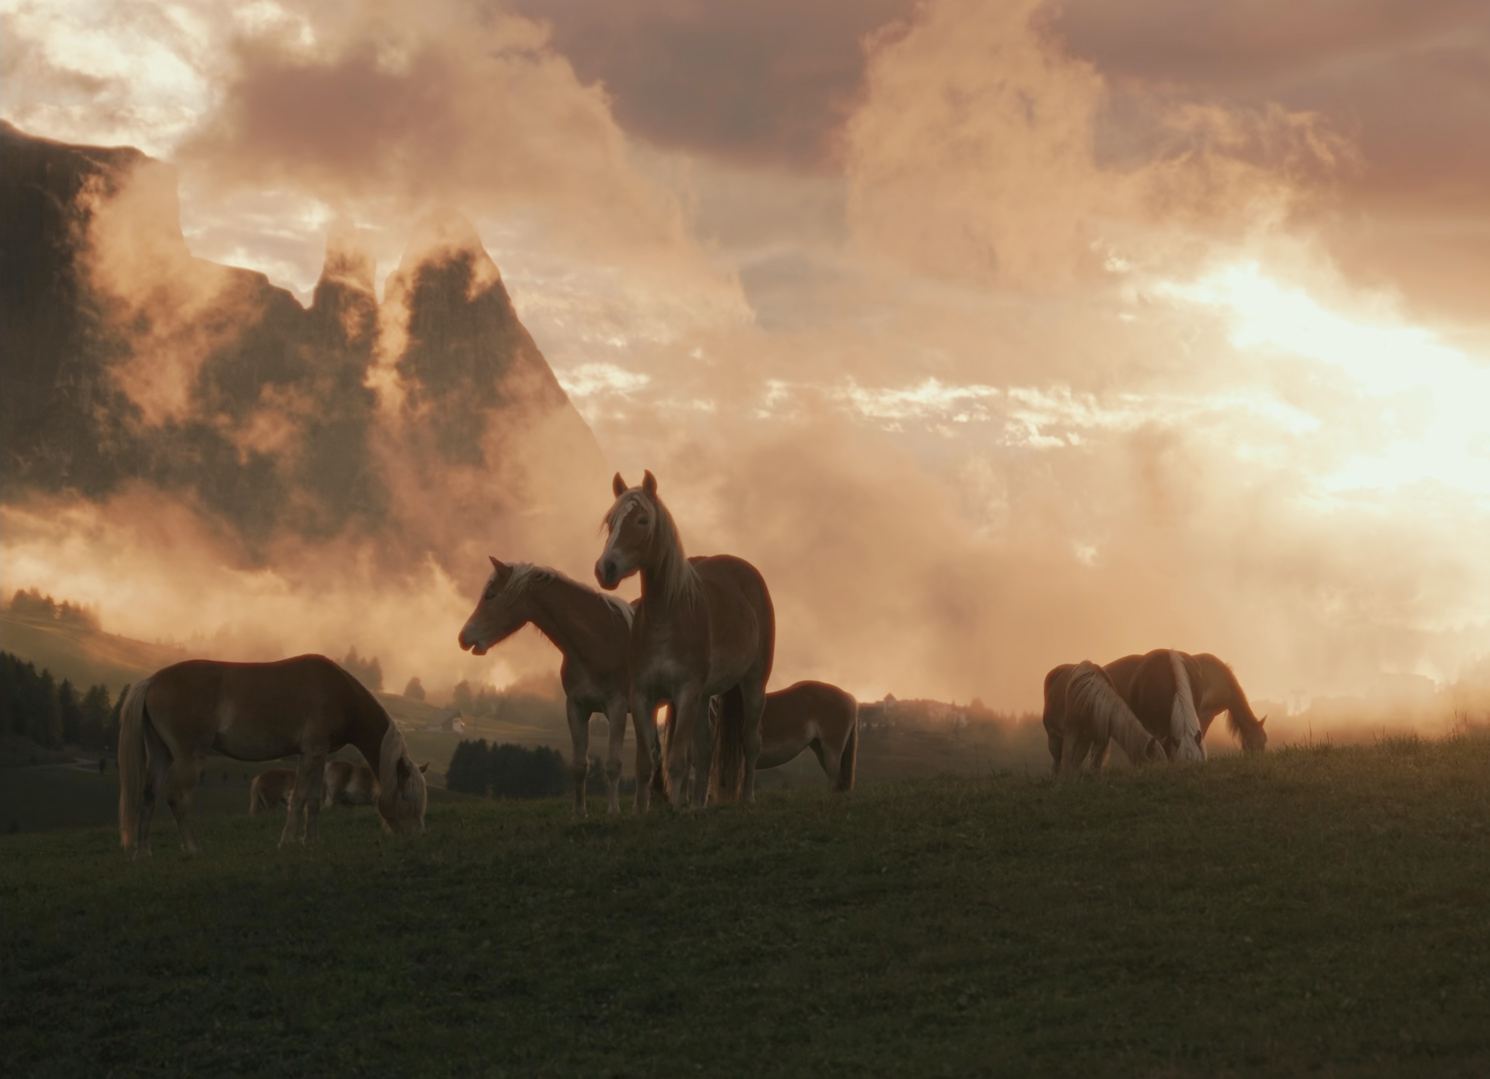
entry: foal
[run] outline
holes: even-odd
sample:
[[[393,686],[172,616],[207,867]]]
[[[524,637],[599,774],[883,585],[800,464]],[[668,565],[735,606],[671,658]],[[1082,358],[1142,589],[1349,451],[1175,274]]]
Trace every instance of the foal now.
[[[523,564],[507,565],[491,556],[493,569],[477,605],[459,635],[460,648],[481,655],[528,623],[532,623],[563,653],[560,678],[566,695],[566,712],[572,740],[571,770],[574,783],[574,814],[585,816],[590,715],[603,712],[609,725],[609,748],[606,766],[609,813],[618,814],[621,753],[629,704],[627,653],[633,617],[632,606],[618,598],[602,595],[552,569]],[[641,721],[637,719],[638,741],[643,740]]]

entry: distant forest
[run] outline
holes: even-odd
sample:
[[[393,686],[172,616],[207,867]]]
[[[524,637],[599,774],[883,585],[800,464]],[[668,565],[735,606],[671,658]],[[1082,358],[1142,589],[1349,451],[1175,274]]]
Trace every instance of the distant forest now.
[[[48,670],[37,671],[34,665],[7,652],[0,652],[0,734],[26,737],[47,748],[72,745],[91,750],[105,749],[117,743],[119,712],[128,686],[112,701],[106,685],[96,685],[81,691],[65,678],[59,684]]]

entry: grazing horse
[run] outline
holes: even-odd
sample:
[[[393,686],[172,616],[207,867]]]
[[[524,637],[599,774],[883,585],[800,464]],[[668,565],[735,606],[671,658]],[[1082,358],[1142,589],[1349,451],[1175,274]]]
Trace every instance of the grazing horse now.
[[[524,564],[508,565],[491,556],[493,569],[476,607],[459,634],[460,647],[481,655],[528,623],[534,624],[563,654],[560,675],[566,698],[566,710],[573,746],[571,767],[574,783],[574,812],[578,817],[586,815],[586,781],[589,765],[589,719],[594,712],[604,713],[609,725],[609,749],[606,767],[609,813],[618,814],[621,753],[629,704],[628,652],[634,609],[619,598],[603,595],[552,569]],[[643,737],[638,719],[638,740]]]
[[[281,806],[288,806],[294,785],[296,774],[295,770],[280,768],[267,769],[255,777],[251,783],[249,813],[254,814],[260,809],[276,809]]]
[[[1164,748],[1141,723],[1124,701],[1103,669],[1088,661],[1055,669],[1047,679],[1047,691],[1058,688],[1062,706],[1053,712],[1047,707],[1047,730],[1054,746],[1055,733],[1050,730],[1053,722],[1060,739],[1060,756],[1056,765],[1056,774],[1064,776],[1078,769],[1090,753],[1094,770],[1100,770],[1108,755],[1111,741],[1116,741],[1134,764],[1153,763],[1165,760]]]
[[[767,683],[774,658],[774,611],[764,579],[750,563],[729,555],[687,559],[672,516],[657,495],[656,480],[648,470],[640,487],[628,488],[618,472],[613,481],[614,504],[603,520],[609,536],[594,569],[600,586],[609,591],[634,572],[641,576],[641,596],[632,622],[628,652],[632,717],[638,729],[637,806],[647,808],[654,764],[661,755],[655,713],[661,702],[672,703],[675,727],[663,765],[671,802],[682,806],[689,798],[687,775],[689,753],[701,765],[714,759],[708,711],[710,697],[721,695],[721,770],[742,767],[741,798],[752,803]],[[701,807],[707,799],[708,781],[701,775],[692,784],[691,803]]]
[[[190,802],[205,756],[211,749],[239,760],[264,761],[299,753],[300,759],[281,845],[294,839],[300,812],[304,808],[306,840],[314,841],[326,755],[349,743],[357,747],[378,778],[378,811],[387,830],[423,832],[427,798],[425,781],[388,713],[367,688],[329,659],[318,655],[306,655],[270,663],[233,663],[194,659],[170,666],[133,685],[122,706],[119,739],[121,845],[138,853],[150,853],[149,827],[157,792],[163,789],[189,854],[199,851],[189,820]]]
[[[1201,670],[1194,658],[1182,652],[1157,648],[1145,655],[1123,657],[1104,668],[1120,694],[1148,731],[1161,741],[1171,759],[1200,761],[1205,759],[1202,729],[1199,718]]]
[[[786,764],[808,748],[812,749],[829,781],[837,791],[852,791],[855,778],[858,731],[858,704],[853,696],[838,687],[818,681],[800,681],[784,689],[767,694],[761,721],[761,746],[756,770],[772,768]],[[738,795],[738,777],[722,774],[715,767],[716,789],[723,801]],[[721,699],[713,698],[710,707],[711,722],[717,722],[722,709]]]
[[[1238,681],[1229,666],[1213,654],[1203,653],[1192,657],[1199,666],[1201,689],[1198,713],[1203,737],[1217,714],[1224,710],[1228,715],[1228,727],[1231,733],[1239,739],[1243,752],[1260,752],[1266,748],[1267,736],[1264,728],[1265,716],[1260,719],[1256,717]]]
[[[1177,653],[1188,661],[1185,665],[1192,691],[1202,744],[1210,725],[1220,712],[1228,711],[1228,728],[1240,741],[1244,751],[1261,751],[1266,747],[1267,736],[1263,726],[1264,720],[1255,716],[1235,676],[1225,663],[1211,654],[1188,655]],[[1107,664],[1105,668],[1126,700],[1137,709],[1132,693],[1134,676],[1145,663],[1158,664],[1151,657],[1161,653],[1150,653],[1146,655],[1129,655]]]

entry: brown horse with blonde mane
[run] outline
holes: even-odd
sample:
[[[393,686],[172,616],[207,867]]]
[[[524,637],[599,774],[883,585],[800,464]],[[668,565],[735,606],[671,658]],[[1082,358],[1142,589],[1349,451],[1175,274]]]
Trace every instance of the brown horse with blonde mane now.
[[[355,745],[378,778],[377,808],[387,830],[423,832],[427,798],[425,781],[388,713],[367,688],[329,659],[318,655],[306,655],[270,663],[233,663],[193,659],[163,669],[132,686],[122,708],[118,752],[120,775],[120,830],[122,847],[150,854],[149,828],[157,793],[164,792],[189,854],[199,850],[189,819],[190,802],[208,751],[247,761],[265,761],[299,753],[300,759],[281,845],[296,838],[298,818],[304,810],[306,840],[315,840],[326,756],[346,744]]]
[[[1162,762],[1166,759],[1163,747],[1141,723],[1124,701],[1105,671],[1090,661],[1056,667],[1046,677],[1047,708],[1044,719],[1052,751],[1056,753],[1055,770],[1058,775],[1066,775],[1080,768],[1090,754],[1094,771],[1099,771],[1106,762],[1111,743],[1115,740],[1133,764]]]
[[[600,594],[552,569],[524,564],[508,565],[491,556],[493,569],[476,607],[459,634],[459,646],[479,656],[530,622],[562,652],[561,676],[572,743],[571,771],[574,783],[574,813],[580,817],[586,815],[586,781],[588,773],[589,719],[594,712],[605,714],[609,727],[609,750],[606,765],[609,813],[618,813],[622,747],[629,704],[628,652],[633,615],[631,605],[617,598]],[[637,740],[644,740],[639,720]]]
[[[1265,717],[1257,719],[1235,675],[1223,661],[1210,654],[1193,655],[1161,649],[1149,653],[1124,656],[1103,666],[1115,687],[1149,730],[1164,743],[1172,757],[1182,744],[1193,744],[1199,752],[1190,752],[1189,759],[1204,756],[1204,738],[1217,714],[1226,710],[1230,732],[1238,738],[1244,751],[1255,752],[1266,749]],[[1059,713],[1064,701],[1064,680],[1073,665],[1053,667],[1045,679],[1045,724],[1054,765],[1059,768],[1061,753]],[[1188,742],[1182,743],[1181,734],[1187,726],[1192,730]]]
[[[806,680],[767,694],[761,721],[761,746],[756,770],[778,767],[791,761],[806,749],[812,750],[834,790],[845,792],[854,789],[858,734],[858,703],[852,695],[838,687],[824,682]],[[732,800],[738,794],[738,776],[725,773],[715,767],[716,789],[722,800]],[[711,721],[722,711],[720,698],[711,700]]]
[[[1178,671],[1174,657],[1181,658],[1185,680],[1191,688],[1189,699],[1193,703],[1202,755],[1205,736],[1216,716],[1225,711],[1228,715],[1228,727],[1246,752],[1263,751],[1266,745],[1265,718],[1256,717],[1238,681],[1228,665],[1212,654],[1190,654],[1157,650],[1146,654],[1125,656],[1104,666],[1114,683],[1137,712],[1140,708],[1138,701],[1145,693],[1144,682],[1147,677],[1148,709],[1156,725],[1161,725],[1164,717],[1163,700],[1165,692],[1164,657],[1168,656],[1171,669]],[[1171,709],[1171,738],[1178,738],[1174,728],[1176,715]],[[1181,716],[1177,722],[1184,725],[1189,719]]]
[[[609,536],[594,571],[602,589],[611,590],[635,572],[641,575],[641,594],[632,623],[628,652],[631,712],[639,733],[637,785],[637,808],[647,808],[652,770],[661,755],[655,711],[664,701],[672,704],[676,729],[662,766],[673,804],[705,804],[709,785],[703,775],[688,784],[688,760],[708,762],[714,759],[708,699],[722,695],[719,737],[721,769],[742,768],[741,798],[754,801],[755,772],[761,744],[760,726],[774,654],[774,613],[768,589],[759,572],[745,560],[726,555],[687,559],[671,514],[658,496],[655,478],[648,470],[640,487],[628,488],[618,472],[612,483],[616,501],[603,520]]]

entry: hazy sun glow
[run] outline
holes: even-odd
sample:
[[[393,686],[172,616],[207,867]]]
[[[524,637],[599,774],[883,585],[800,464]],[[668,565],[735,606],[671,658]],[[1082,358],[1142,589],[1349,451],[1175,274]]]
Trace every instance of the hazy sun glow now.
[[[1190,284],[1165,283],[1159,292],[1198,305],[1222,311],[1232,324],[1231,343],[1239,350],[1275,357],[1304,359],[1327,365],[1345,377],[1350,391],[1377,407],[1381,418],[1370,433],[1371,448],[1352,453],[1345,466],[1320,479],[1329,490],[1389,489],[1422,482],[1434,482],[1483,499],[1490,495],[1490,363],[1449,345],[1431,330],[1402,323],[1380,301],[1362,316],[1351,317],[1326,307],[1302,288],[1271,279],[1255,262],[1231,265]]]

